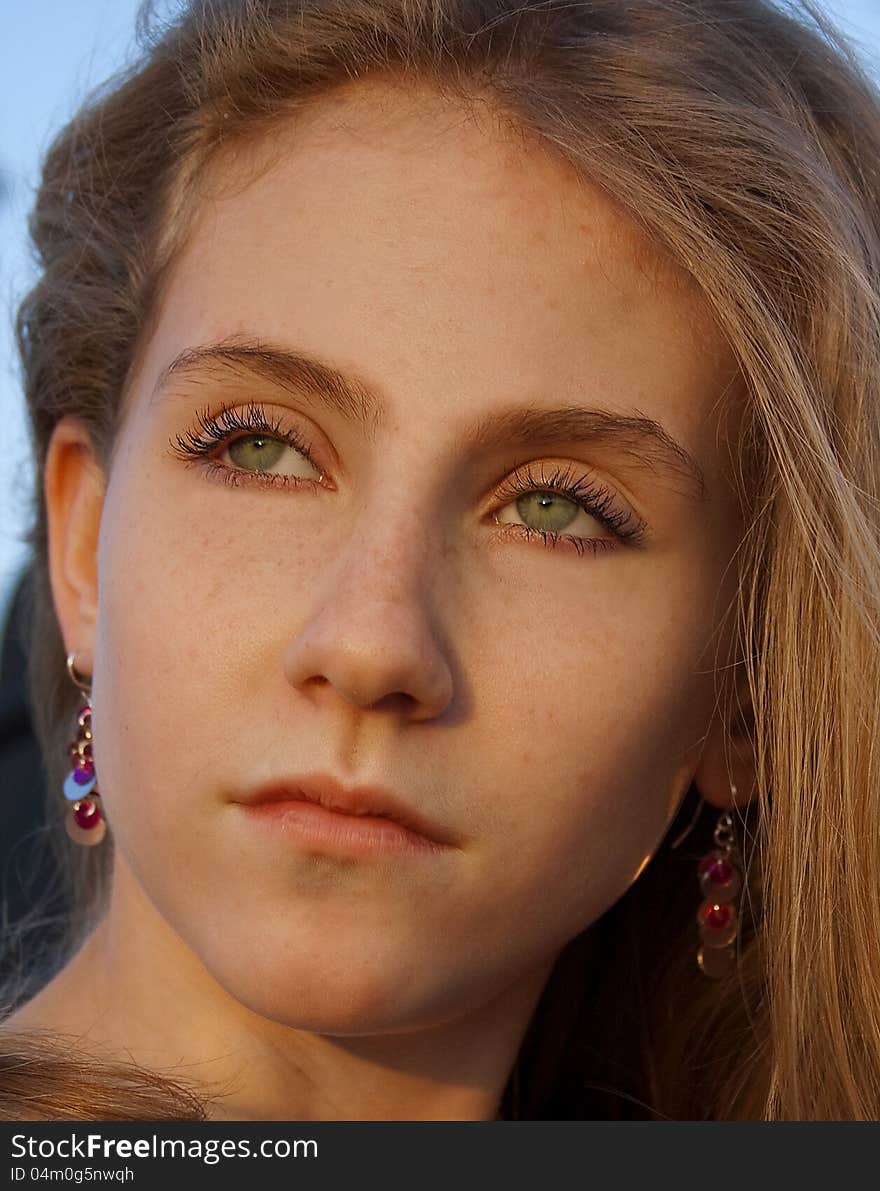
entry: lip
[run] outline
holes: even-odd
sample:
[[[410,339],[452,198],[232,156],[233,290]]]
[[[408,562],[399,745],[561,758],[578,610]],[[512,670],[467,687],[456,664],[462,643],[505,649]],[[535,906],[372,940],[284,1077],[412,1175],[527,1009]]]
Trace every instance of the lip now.
[[[455,845],[455,840],[449,831],[406,804],[388,789],[377,785],[346,786],[328,774],[314,773],[305,775],[272,779],[236,797],[252,817],[308,837],[350,847],[356,851],[373,850],[411,851],[416,850],[438,851]]]

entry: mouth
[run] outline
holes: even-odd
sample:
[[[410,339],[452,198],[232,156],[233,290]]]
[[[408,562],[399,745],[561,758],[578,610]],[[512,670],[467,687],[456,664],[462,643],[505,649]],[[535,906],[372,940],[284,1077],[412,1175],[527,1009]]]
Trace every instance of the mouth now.
[[[330,775],[315,773],[269,780],[235,798],[241,804],[259,811],[262,816],[296,817],[298,806],[301,812],[319,809],[330,815],[312,816],[307,822],[322,824],[339,832],[344,829],[348,838],[367,838],[363,833],[371,829],[376,842],[392,843],[395,839],[412,845],[448,848],[456,846],[455,837],[446,828],[405,803],[390,790],[376,785],[347,787]],[[297,822],[305,822],[301,814]]]

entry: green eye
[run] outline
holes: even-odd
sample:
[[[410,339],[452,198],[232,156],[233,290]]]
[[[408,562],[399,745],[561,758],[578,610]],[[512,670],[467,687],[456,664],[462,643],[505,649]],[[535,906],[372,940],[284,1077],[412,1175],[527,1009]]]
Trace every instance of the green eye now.
[[[244,412],[236,408],[224,405],[218,415],[211,415],[208,406],[198,412],[197,421],[201,433],[191,430],[175,437],[170,455],[203,465],[207,473],[222,479],[233,486],[251,479],[274,487],[288,484],[293,487],[323,481],[323,469],[314,461],[311,448],[296,428],[285,426],[279,418],[269,419],[261,406],[250,403]],[[315,477],[297,474],[293,470],[281,471],[272,470],[284,462],[285,452],[289,452],[294,465],[299,469],[304,462],[316,473]],[[232,465],[220,462],[220,456],[228,454]]]
[[[495,520],[512,534],[516,532],[526,537],[539,536],[549,547],[564,542],[579,550],[588,549],[595,553],[612,548],[619,542],[637,546],[643,543],[647,526],[622,505],[611,490],[583,475],[572,464],[563,468],[547,473],[542,466],[538,474],[529,467],[524,475],[516,475],[502,485],[500,496],[510,501],[522,523],[502,522],[496,515]],[[582,514],[606,530],[612,536],[602,537],[565,532]]]
[[[530,493],[520,497],[516,503],[518,515],[528,522],[538,522],[532,527],[538,532],[558,532],[567,528],[576,518],[582,506],[555,493],[542,491]]]
[[[232,460],[235,464],[249,470],[267,471],[277,464],[283,454],[288,448],[287,444],[280,440],[252,435],[237,439],[227,449]]]

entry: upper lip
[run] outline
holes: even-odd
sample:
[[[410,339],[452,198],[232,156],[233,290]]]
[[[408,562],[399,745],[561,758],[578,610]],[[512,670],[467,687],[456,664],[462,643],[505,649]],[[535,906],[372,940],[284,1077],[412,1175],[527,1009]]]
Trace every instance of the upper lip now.
[[[371,815],[382,816],[432,841],[446,845],[454,843],[452,835],[443,827],[401,801],[392,791],[377,785],[361,785],[347,787],[330,775],[317,773],[305,775],[270,779],[236,799],[241,803],[252,805],[274,801],[307,800],[331,810],[352,815]]]

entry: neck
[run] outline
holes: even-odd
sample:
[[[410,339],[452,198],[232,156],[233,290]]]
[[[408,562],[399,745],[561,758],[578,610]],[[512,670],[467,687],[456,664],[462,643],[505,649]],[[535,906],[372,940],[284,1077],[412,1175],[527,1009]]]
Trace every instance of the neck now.
[[[128,1060],[194,1084],[209,1101],[208,1117],[223,1120],[498,1120],[504,1088],[555,956],[485,1002],[469,1006],[442,1021],[384,1034],[327,1034],[285,1024],[258,1014],[230,995],[149,902],[129,871],[117,864],[109,911],[80,950],[44,990],[3,1024],[5,1029],[41,1027],[73,1035],[98,1056]]]

